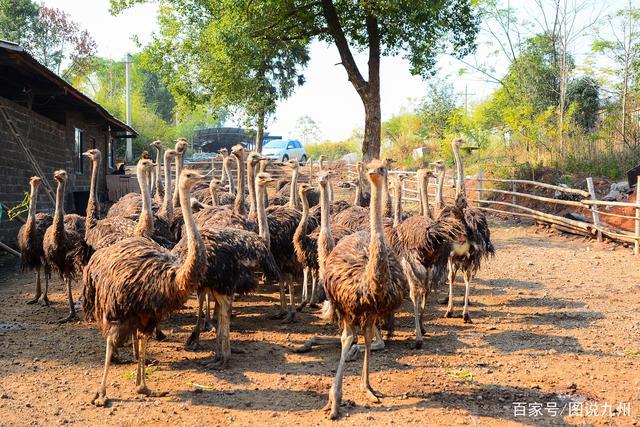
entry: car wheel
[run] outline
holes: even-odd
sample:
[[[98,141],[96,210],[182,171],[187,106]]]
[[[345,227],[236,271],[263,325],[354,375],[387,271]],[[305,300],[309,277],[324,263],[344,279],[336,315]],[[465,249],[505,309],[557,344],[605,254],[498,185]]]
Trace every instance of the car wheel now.
[[[287,162],[289,160],[289,156],[285,154],[282,159],[282,162]]]
[[[306,165],[307,159],[306,155],[303,155],[300,161],[300,163],[304,165],[305,163]]]

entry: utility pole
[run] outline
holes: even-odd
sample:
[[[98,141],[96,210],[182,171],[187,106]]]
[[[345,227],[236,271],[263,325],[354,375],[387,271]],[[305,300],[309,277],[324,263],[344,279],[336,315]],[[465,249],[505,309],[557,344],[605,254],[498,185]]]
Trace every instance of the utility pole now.
[[[126,74],[126,124],[131,126],[131,99],[130,76],[130,67],[132,62],[132,58],[131,54],[127,53],[126,58],[125,64]],[[126,143],[126,147],[125,160],[130,163],[133,159],[132,146],[132,139],[127,137]]]
[[[468,97],[471,95],[475,95],[475,93],[469,93],[468,90],[468,86],[469,85],[465,84],[465,88],[463,93],[458,93],[458,95],[463,95],[464,97],[464,103],[465,115],[468,115]]]

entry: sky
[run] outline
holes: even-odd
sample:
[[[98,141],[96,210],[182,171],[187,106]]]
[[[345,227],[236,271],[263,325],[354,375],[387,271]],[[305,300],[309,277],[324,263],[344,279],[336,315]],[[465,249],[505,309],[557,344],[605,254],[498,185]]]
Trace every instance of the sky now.
[[[339,140],[347,138],[355,128],[363,127],[364,113],[361,101],[347,78],[346,70],[341,66],[337,48],[323,43],[314,43],[311,47],[311,60],[305,72],[306,83],[295,92],[289,99],[279,102],[275,116],[268,124],[267,132],[285,137],[292,137],[295,133],[295,123],[300,116],[309,116],[319,125],[322,139]],[[98,45],[98,55],[113,59],[121,59],[128,52],[134,52],[139,49],[133,39],[134,35],[144,46],[156,29],[157,5],[153,3],[137,5],[114,17],[109,14],[109,0],[41,0],[47,6],[62,9],[83,27],[89,30]],[[399,57],[384,57],[381,62],[381,103],[383,120],[414,106],[426,95],[427,83],[419,77],[410,75],[408,62]],[[473,74],[458,75],[458,70],[464,65],[444,54],[438,62],[438,76],[450,78],[459,97],[458,101],[461,105],[466,91],[470,104],[486,98],[496,87],[495,83],[487,82],[481,75]],[[589,20],[596,14],[604,15],[623,6],[625,0],[615,0],[602,3],[594,0],[593,13],[585,14],[584,21]],[[523,14],[529,14],[535,20],[535,12],[528,10],[526,5],[534,2],[519,0],[518,5],[522,6]],[[506,70],[508,62],[496,60],[496,74],[503,74]],[[489,54],[489,48],[481,46],[475,56],[481,59]],[[356,54],[356,58],[366,76],[366,57]],[[576,50],[579,56],[589,55],[586,46],[579,46]],[[577,39],[576,44],[581,45],[581,41]]]

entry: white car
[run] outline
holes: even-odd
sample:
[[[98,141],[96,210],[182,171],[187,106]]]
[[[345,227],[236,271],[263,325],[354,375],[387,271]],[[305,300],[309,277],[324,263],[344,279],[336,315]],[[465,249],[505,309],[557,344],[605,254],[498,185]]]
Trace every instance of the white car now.
[[[296,160],[303,164],[306,163],[307,159],[306,153],[301,143],[297,140],[269,140],[262,148],[262,155],[272,160],[285,162],[291,160]]]

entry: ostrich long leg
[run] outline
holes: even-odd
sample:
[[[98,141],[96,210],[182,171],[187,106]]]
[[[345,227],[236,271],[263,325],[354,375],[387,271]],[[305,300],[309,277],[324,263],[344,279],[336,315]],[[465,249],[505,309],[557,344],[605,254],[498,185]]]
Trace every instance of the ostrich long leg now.
[[[295,310],[295,301],[294,286],[294,282],[292,278],[288,278],[289,299],[290,299],[289,304],[285,318],[283,319],[283,323],[290,323],[294,322]]]
[[[186,343],[186,347],[192,350],[197,349],[199,342],[199,338],[201,327],[202,311],[204,303],[204,297],[202,293],[198,293],[197,297],[198,301],[198,307],[196,315],[196,323]]]
[[[381,402],[379,398],[381,395],[372,388],[369,381],[369,362],[371,350],[371,344],[373,332],[374,324],[367,324],[364,330],[365,350],[363,366],[362,377],[362,386],[363,390],[367,393],[368,398],[372,401],[377,403]]]
[[[218,320],[218,324],[216,336],[216,353],[213,363],[207,365],[208,367],[218,369],[226,367],[230,358],[231,353],[230,338],[230,320],[232,308],[232,297],[227,295],[220,295],[216,294],[215,297],[217,304],[219,307]]]
[[[106,339],[106,348],[104,368],[102,380],[100,388],[92,400],[92,404],[96,406],[103,407],[108,403],[108,399],[106,395],[106,386],[108,371],[112,357],[113,349],[112,338],[110,334]]]
[[[35,294],[34,298],[28,301],[27,300],[27,304],[35,304],[39,299],[42,293],[41,288],[40,267],[36,267],[36,287]]]
[[[59,323],[69,322],[75,319],[76,315],[72,292],[71,285],[71,278],[65,277],[64,282],[66,283],[67,293],[69,305],[69,315],[66,317],[59,320]]]
[[[167,392],[160,392],[152,391],[147,387],[146,380],[146,352],[148,345],[148,335],[140,333],[138,338],[140,347],[139,354],[141,384],[136,388],[136,392],[151,397],[162,397],[167,395]]]
[[[132,334],[132,348],[134,360],[139,360],[139,344],[138,339],[137,332],[133,333]]]
[[[341,340],[342,347],[341,356],[333,383],[330,390],[328,402],[324,409],[327,410],[331,409],[330,418],[333,419],[339,418],[339,408],[342,396],[342,387],[343,373],[347,355],[354,341],[355,335],[352,325],[345,322],[343,324],[343,330]]]
[[[311,294],[310,301],[309,303],[310,307],[317,308],[317,288],[318,276],[317,278],[318,272],[316,271],[311,271],[312,281]]]
[[[45,288],[43,297],[43,301],[44,305],[49,306],[48,291],[50,272],[49,268],[45,265],[44,271],[45,283]]]
[[[302,298],[301,305],[296,308],[297,311],[301,311],[307,304],[309,300],[308,291],[309,271],[308,267],[304,267],[303,272],[303,277]]]
[[[206,298],[204,325],[205,330],[209,330],[210,331],[214,329],[214,326],[211,318],[210,311],[211,296],[207,293]]]
[[[449,318],[453,316],[453,285],[455,280],[456,274],[455,268],[450,258],[448,264],[448,277],[449,287],[448,306],[444,316],[445,317]]]
[[[407,277],[409,283],[410,289],[410,298],[413,304],[414,311],[415,333],[415,345],[417,349],[422,348],[423,341],[421,320],[422,314],[421,302],[422,302],[421,294],[420,290],[415,282],[412,277]]]
[[[470,317],[468,312],[469,298],[470,287],[471,277],[471,272],[465,269],[463,272],[463,276],[465,284],[464,306],[463,311],[463,318],[465,323],[473,323]]]
[[[279,285],[280,300],[280,311],[270,316],[268,316],[272,319],[280,319],[284,318],[287,314],[287,307],[285,289],[285,281],[281,281],[278,285]]]
[[[375,336],[375,340],[370,347],[371,351],[378,351],[384,349],[385,345],[380,328],[376,326],[373,327],[373,332]],[[347,361],[352,361],[356,360],[358,354],[365,351],[365,345],[354,344],[350,350],[347,356]]]

